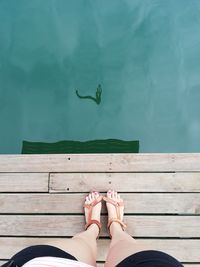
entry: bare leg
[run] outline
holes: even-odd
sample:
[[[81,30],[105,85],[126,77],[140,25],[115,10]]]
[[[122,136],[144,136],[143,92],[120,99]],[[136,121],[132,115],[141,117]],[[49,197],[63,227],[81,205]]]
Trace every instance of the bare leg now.
[[[98,226],[95,224],[91,224],[86,231],[76,234],[73,238],[69,239],[60,239],[56,240],[46,243],[47,245],[51,245],[59,248],[69,253],[74,256],[77,260],[91,265],[96,266],[97,245],[96,241],[97,235],[98,237],[99,230]],[[101,202],[94,207],[93,208],[92,213],[92,217],[90,218],[100,221],[100,217],[101,207],[102,206]],[[98,193],[90,193],[86,198],[86,202],[84,203],[88,204],[92,203],[99,195]],[[88,211],[89,210],[85,209],[85,213],[86,223],[88,219]]]
[[[112,238],[106,260],[105,267],[113,267],[115,266],[127,257],[137,252],[150,249],[150,248],[147,247],[139,243],[127,233],[123,231],[119,223],[115,222],[113,222],[110,227],[110,231]],[[106,203],[108,211],[108,218],[117,218],[116,210],[114,206],[110,203]],[[117,192],[113,191],[108,191],[107,196],[108,197],[114,199],[112,200],[118,201],[122,200]],[[124,207],[120,207],[120,210],[121,218],[123,218]]]

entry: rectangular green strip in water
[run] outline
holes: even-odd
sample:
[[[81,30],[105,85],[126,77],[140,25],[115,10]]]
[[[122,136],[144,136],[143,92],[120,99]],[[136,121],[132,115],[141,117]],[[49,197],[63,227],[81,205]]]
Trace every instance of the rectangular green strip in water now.
[[[107,139],[105,140],[94,140],[82,142],[80,141],[71,141],[69,140],[65,141],[61,141],[53,143],[35,142],[23,141],[22,152],[22,154],[56,154],[69,153],[73,154],[78,153],[139,153],[139,142],[138,140],[134,141],[127,141],[115,139]]]

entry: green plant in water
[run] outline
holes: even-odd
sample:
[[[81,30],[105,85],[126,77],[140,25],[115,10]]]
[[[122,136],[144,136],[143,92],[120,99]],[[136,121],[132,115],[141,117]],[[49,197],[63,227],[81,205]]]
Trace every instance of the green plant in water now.
[[[81,96],[78,92],[78,90],[76,90],[76,94],[79,98],[84,99],[90,99],[94,101],[95,103],[99,105],[101,101],[101,97],[102,91],[101,85],[99,84],[96,91],[96,97],[88,96]]]

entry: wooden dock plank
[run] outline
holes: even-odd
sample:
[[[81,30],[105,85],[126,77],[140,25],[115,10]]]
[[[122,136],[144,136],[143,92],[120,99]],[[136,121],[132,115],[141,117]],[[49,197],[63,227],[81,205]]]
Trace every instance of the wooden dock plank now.
[[[200,267],[200,264],[183,264],[184,267]],[[104,267],[104,263],[98,263],[97,261],[97,267]],[[4,260],[5,261],[1,260],[0,261],[0,266],[7,262],[7,259],[6,261]]]
[[[55,215],[34,215],[0,215],[0,235],[5,236],[9,234],[9,236],[72,236],[84,229],[84,216],[79,215],[73,216],[75,215]],[[200,216],[144,216],[125,216],[124,220],[128,225],[128,231],[132,236],[139,237],[185,237],[189,238],[196,237],[194,238],[200,237]],[[102,232],[100,236],[108,236],[105,225],[106,225],[107,217],[102,215],[103,228]]]
[[[49,188],[49,173],[0,173],[0,192],[48,192]]]
[[[200,240],[190,240],[160,239],[144,239],[140,240],[137,240],[141,243],[153,249],[162,251],[167,253],[178,259],[179,261],[184,262],[200,262],[200,255],[199,251],[200,247]],[[109,240],[108,240],[103,239],[99,240],[99,248],[97,258],[98,261],[103,261],[105,258],[106,253],[107,255],[108,244],[109,246]],[[189,248],[190,244],[192,246]]]
[[[185,263],[186,267],[200,266],[200,215],[200,189],[200,153],[184,154],[171,154],[157,153],[155,154],[69,154],[47,155],[0,155],[0,259],[0,263],[7,259],[20,250],[32,244],[40,244],[55,239],[59,236],[63,238],[72,236],[84,229],[84,220],[82,202],[87,192],[94,189],[104,193],[111,188],[120,192],[125,202],[125,221],[128,225],[128,232],[145,244],[150,245],[152,249],[163,250]],[[98,239],[99,247],[98,261],[104,261],[109,243],[108,239]],[[102,216],[103,227],[101,237],[107,237],[106,224],[107,216]],[[102,213],[106,213],[104,204]],[[99,267],[103,263],[98,263]]]
[[[0,213],[7,213],[11,214],[20,213],[29,213],[40,214],[51,213],[55,214],[60,213],[68,214],[73,213],[83,213],[83,202],[87,193],[67,194],[30,194],[19,194],[13,193],[11,194],[0,194]],[[200,194],[194,193],[139,193],[141,194],[135,193],[121,193],[121,197],[124,199],[125,205],[125,214],[132,214],[134,213],[141,214],[191,214],[195,215],[200,214]],[[102,213],[107,213],[104,205],[103,204]],[[28,205],[24,205],[24,203],[28,203]]]
[[[183,264],[184,267],[200,267],[200,264]],[[104,267],[104,263],[100,262],[97,262],[97,267]]]
[[[200,267],[200,264],[183,264],[184,267]],[[104,267],[104,263],[100,262],[98,263],[97,261],[97,267]]]
[[[120,192],[200,192],[200,173],[50,173],[50,192],[88,192],[94,189],[103,192],[110,188],[114,189]]]
[[[0,155],[0,172],[71,172],[144,172],[189,171],[200,171],[200,153],[156,153],[150,154],[146,153],[142,154],[52,154],[44,155],[46,154],[34,155]]]
[[[200,240],[190,240],[178,239],[180,240],[174,239],[152,239],[140,240],[139,238],[138,242],[140,242],[155,249],[163,251],[173,256],[182,262],[195,262],[200,263]],[[0,259],[8,259],[21,250],[28,246],[41,244],[45,244],[56,239],[50,238],[22,238],[0,237]],[[100,239],[96,242],[98,242],[98,252],[97,261],[105,261],[106,256],[110,241],[107,239]]]

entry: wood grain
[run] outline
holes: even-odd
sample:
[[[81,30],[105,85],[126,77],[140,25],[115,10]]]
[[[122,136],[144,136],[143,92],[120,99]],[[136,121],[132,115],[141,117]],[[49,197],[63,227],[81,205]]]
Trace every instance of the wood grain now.
[[[200,267],[200,264],[183,264],[184,267]],[[97,261],[97,267],[104,267],[104,263],[98,263]],[[0,260],[0,266],[7,262],[7,261]]]
[[[184,267],[200,267],[200,264],[183,264]],[[100,262],[97,262],[97,267],[104,267],[104,263]]]
[[[183,264],[184,267],[200,267],[200,264]],[[98,263],[97,261],[97,267],[104,267],[104,263]],[[0,266],[7,262],[7,259],[6,261],[0,260]]]
[[[0,192],[48,192],[49,173],[0,173]]]
[[[125,221],[128,225],[127,231],[140,242],[152,249],[156,249],[168,253],[184,263],[188,267],[200,266],[200,215],[200,167],[200,153],[184,154],[185,153],[175,154],[154,153],[156,154],[69,154],[47,155],[0,155],[0,264],[25,247],[38,244],[45,244],[60,237],[65,242],[72,236],[84,229],[83,203],[86,193],[94,189],[104,193],[111,188],[120,192],[125,204]],[[102,219],[103,227],[99,241],[98,261],[104,261],[106,256],[109,243],[108,235],[106,230],[107,216],[104,202]],[[102,267],[102,263],[98,263],[98,267]]]
[[[101,192],[105,192],[111,188],[116,190],[120,192],[200,192],[200,173],[50,173],[50,192],[88,192],[94,189]]]
[[[9,235],[10,236],[72,236],[79,232],[84,231],[84,216],[76,215],[66,215],[68,216],[60,215],[44,215],[0,215],[0,235],[3,236]],[[196,237],[194,238],[200,237],[200,216],[144,216],[125,216],[124,220],[128,225],[128,233],[135,237],[188,237],[186,238]],[[102,217],[103,228],[100,236],[108,236],[106,229],[106,223],[107,219],[104,215]]]
[[[168,240],[162,239],[137,239],[137,241],[151,248],[163,251],[173,256],[182,262],[195,262],[200,263],[200,240],[196,240],[172,239]],[[0,259],[8,259],[21,250],[32,245],[47,244],[57,239],[49,238],[22,238],[0,237]],[[110,240],[105,240],[100,239],[98,242],[98,250],[97,261],[104,261],[108,250]],[[64,242],[67,242],[68,239],[63,239]]]
[[[17,213],[42,214],[48,213],[59,214],[61,213],[66,214],[83,213],[83,203],[87,193],[67,194],[20,194],[13,193],[11,194],[0,194],[0,213],[6,213],[13,214]],[[135,213],[140,214],[190,214],[195,215],[200,214],[200,194],[194,193],[139,193],[141,194],[135,193],[130,194],[128,193],[121,193],[121,197],[124,199],[125,207],[125,214],[131,214]],[[105,202],[102,209],[102,213],[107,213]],[[29,203],[26,206],[25,203]]]
[[[130,154],[125,154],[52,154],[44,155],[46,154],[36,155],[0,155],[0,172],[161,172],[190,171],[200,171],[200,153],[159,153],[147,154],[149,153],[141,154]]]

